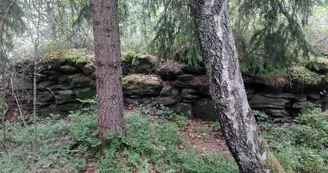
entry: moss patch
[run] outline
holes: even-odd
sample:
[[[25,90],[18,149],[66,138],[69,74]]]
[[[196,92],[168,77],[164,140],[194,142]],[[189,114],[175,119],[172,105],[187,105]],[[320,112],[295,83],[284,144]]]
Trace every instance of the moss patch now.
[[[121,58],[123,62],[125,62],[132,63],[133,59],[136,55],[136,53],[129,51],[127,52],[123,52]]]
[[[124,90],[124,94],[129,95],[159,95],[160,92],[163,87],[163,83],[158,76],[152,75],[145,75],[137,74],[133,74],[128,76],[127,76],[122,79],[123,88]]]
[[[76,71],[77,69],[77,68],[70,65],[63,65],[65,66],[61,66],[60,69],[60,70],[66,73],[71,73]]]
[[[147,74],[151,72],[156,63],[157,59],[157,57],[150,55],[143,55],[137,54],[137,55],[133,57],[132,64],[133,72],[138,73],[145,73]]]
[[[311,56],[309,61],[308,61],[305,63],[307,68],[311,69],[312,70],[324,72],[328,72],[328,61],[327,57],[317,57]]]
[[[306,68],[302,66],[296,66],[289,68],[287,71],[288,76],[290,76],[292,80],[296,81],[297,82],[305,84],[303,85],[308,85],[312,86],[319,85],[321,82],[321,78],[319,74],[313,72]]]
[[[76,66],[80,68],[88,64],[89,64],[93,63],[93,59],[94,59],[93,53],[88,51],[84,49],[69,49],[67,50],[63,50],[56,52],[51,53],[45,57],[44,58],[43,60],[45,65],[48,65],[56,69],[57,68],[59,68],[64,65]]]
[[[123,52],[122,55],[122,59],[123,63],[128,64],[132,67],[132,71],[135,73],[143,73],[147,74],[151,72],[151,71],[155,65],[158,59],[154,56],[145,54],[138,54],[130,51],[128,52]]]
[[[73,75],[68,77],[70,82],[70,85],[74,87],[89,86],[93,85],[92,84],[92,82],[87,76],[79,75]]]

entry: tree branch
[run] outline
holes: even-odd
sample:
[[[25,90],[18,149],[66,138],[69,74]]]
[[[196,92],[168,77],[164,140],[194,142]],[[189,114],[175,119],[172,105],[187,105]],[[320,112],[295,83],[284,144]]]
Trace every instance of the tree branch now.
[[[6,21],[7,18],[13,6],[17,0],[13,0],[9,6],[4,9],[8,9],[7,10],[0,23],[0,43],[2,46],[2,40],[3,36],[4,28]]]

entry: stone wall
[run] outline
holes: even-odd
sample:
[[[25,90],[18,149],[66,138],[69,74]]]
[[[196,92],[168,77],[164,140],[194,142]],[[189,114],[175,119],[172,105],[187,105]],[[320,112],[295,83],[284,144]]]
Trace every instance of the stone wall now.
[[[208,120],[217,120],[215,113],[213,103],[209,95],[209,88],[207,79],[204,68],[182,67],[178,61],[159,61],[155,56],[135,54],[130,52],[122,54],[124,76],[122,80],[124,92],[124,101],[125,105],[155,103],[162,104],[183,112],[190,118],[198,118]],[[81,104],[78,99],[94,98],[95,94],[95,70],[93,62],[93,57],[91,53],[83,50],[67,50],[65,51],[52,53],[45,56],[37,69],[39,69],[37,82],[38,86],[38,107],[41,114],[66,111],[80,108]],[[247,76],[243,76],[249,102],[253,110],[258,110],[275,121],[283,122],[290,121],[299,113],[302,108],[310,107],[314,105],[322,105],[324,102],[324,96],[319,93],[328,86],[321,81],[317,82],[316,80],[324,77],[315,78],[317,74],[313,74],[305,69],[301,68],[301,72],[297,67],[296,70],[292,69],[288,78],[284,77],[268,78],[256,78]],[[305,83],[308,81],[303,81],[304,76],[318,83]],[[20,65],[28,64],[25,61],[21,61]]]

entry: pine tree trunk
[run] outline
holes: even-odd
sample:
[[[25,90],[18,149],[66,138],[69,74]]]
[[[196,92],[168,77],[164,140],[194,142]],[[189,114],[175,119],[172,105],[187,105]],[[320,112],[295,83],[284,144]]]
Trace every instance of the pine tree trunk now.
[[[122,74],[120,52],[119,30],[117,18],[117,0],[92,0],[93,23],[93,27],[95,50],[96,80],[97,93],[98,111],[98,115],[97,128],[99,132],[99,138],[104,140],[104,134],[107,132],[113,132],[118,131],[125,132],[125,127],[123,117],[123,103],[122,80],[121,82]]]
[[[228,0],[193,0],[191,5],[198,30],[198,35],[205,60],[207,74],[210,82],[210,90],[211,96],[215,103],[216,108],[226,139],[229,149],[237,163],[239,167],[240,172],[245,173],[264,173],[268,172],[275,173],[283,173],[284,171],[280,164],[270,152],[265,140],[261,138],[260,133],[251,109],[248,103],[246,94],[241,74],[239,69],[239,65],[237,53],[228,16]]]

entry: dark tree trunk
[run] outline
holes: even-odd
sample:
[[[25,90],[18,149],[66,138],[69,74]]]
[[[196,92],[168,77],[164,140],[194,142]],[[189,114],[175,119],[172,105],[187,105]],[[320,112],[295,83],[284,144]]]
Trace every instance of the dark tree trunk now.
[[[210,82],[210,90],[211,96],[215,103],[216,108],[226,139],[229,148],[239,167],[240,172],[245,173],[264,173],[268,172],[277,173],[283,173],[284,171],[280,164],[270,152],[265,140],[261,138],[260,133],[251,109],[248,103],[240,70],[237,53],[228,16],[228,0],[192,0],[192,8],[195,20],[198,30],[198,35],[205,60],[207,74]]]
[[[118,131],[125,132],[125,128],[123,116],[123,103],[122,80],[121,82],[122,74],[120,52],[119,30],[117,18],[117,0],[92,0],[93,23],[93,27],[95,50],[96,79],[98,110],[98,116],[97,127],[100,139],[104,140],[104,134],[107,132],[111,132]]]

